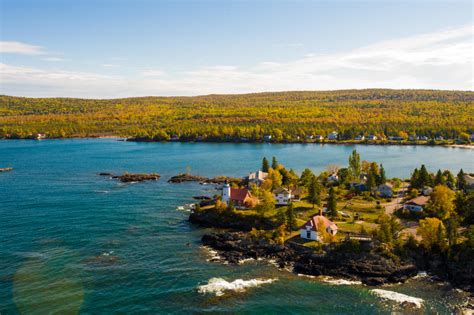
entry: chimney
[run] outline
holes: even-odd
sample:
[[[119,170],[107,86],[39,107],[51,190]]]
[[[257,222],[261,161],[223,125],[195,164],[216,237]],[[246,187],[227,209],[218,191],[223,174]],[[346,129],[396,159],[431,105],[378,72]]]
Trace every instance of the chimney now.
[[[323,216],[322,208],[320,208],[319,215],[322,216]]]

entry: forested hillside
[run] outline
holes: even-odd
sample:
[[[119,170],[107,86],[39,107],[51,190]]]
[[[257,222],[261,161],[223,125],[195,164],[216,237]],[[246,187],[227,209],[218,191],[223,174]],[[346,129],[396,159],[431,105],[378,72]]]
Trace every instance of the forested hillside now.
[[[259,141],[267,134],[273,136],[272,141],[293,141],[305,139],[310,135],[326,135],[333,130],[338,131],[343,139],[350,139],[359,134],[374,134],[381,138],[391,135],[409,135],[414,133],[431,137],[442,135],[446,138],[455,138],[474,131],[474,91],[393,90],[371,89],[310,92],[288,92],[233,95],[214,95],[191,97],[148,97],[102,100],[62,98],[31,98],[0,96],[0,137],[25,138],[34,133],[45,133],[50,137],[77,137],[114,135],[146,139],[165,140],[176,134],[182,141],[198,139],[215,141],[246,138],[252,141]]]

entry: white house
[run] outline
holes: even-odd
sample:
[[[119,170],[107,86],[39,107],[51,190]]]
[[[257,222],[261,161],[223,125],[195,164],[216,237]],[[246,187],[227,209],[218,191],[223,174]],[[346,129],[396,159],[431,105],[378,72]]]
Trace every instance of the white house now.
[[[355,137],[355,140],[360,141],[361,141],[365,140],[365,136],[363,135],[359,135]]]
[[[292,194],[291,191],[283,187],[280,187],[276,189],[273,191],[274,198],[275,196],[276,205],[287,205],[291,202],[292,198]]]
[[[272,135],[264,135],[263,137],[263,141],[268,142],[270,142],[272,139]]]
[[[433,188],[428,186],[426,186],[422,189],[421,193],[423,196],[427,196],[431,195],[432,191],[433,193]]]
[[[404,204],[403,208],[414,212],[419,212],[423,211],[425,206],[430,198],[429,196],[419,196],[408,201]]]
[[[332,235],[336,235],[338,229],[336,224],[335,224],[321,214],[314,216],[303,225],[300,229],[300,237],[306,239],[320,241],[320,234],[318,230],[319,228],[324,227],[326,230],[326,232]]]
[[[317,141],[323,141],[324,139],[325,138],[321,135],[317,135],[313,138]]]
[[[328,140],[337,140],[338,136],[338,133],[334,131],[332,132],[328,135]]]
[[[373,141],[377,140],[377,136],[373,135],[369,135],[367,138],[367,140],[372,141]]]
[[[444,139],[444,137],[442,136],[436,136],[435,139],[437,141],[443,141]]]
[[[330,182],[337,182],[339,179],[339,175],[338,177],[337,173],[334,173],[332,174],[327,177],[327,181]]]
[[[231,201],[237,209],[243,209],[250,208],[256,204],[256,199],[251,195],[250,191],[245,188],[231,188],[229,184],[225,183],[222,189],[222,202],[228,205]]]
[[[247,178],[249,187],[253,184],[255,184],[258,186],[260,186],[265,180],[268,176],[268,174],[269,173],[258,170],[257,172],[250,173]]]
[[[383,184],[382,184],[377,187],[377,192],[379,193],[380,197],[392,197],[393,193],[393,187],[391,184],[387,183]]]

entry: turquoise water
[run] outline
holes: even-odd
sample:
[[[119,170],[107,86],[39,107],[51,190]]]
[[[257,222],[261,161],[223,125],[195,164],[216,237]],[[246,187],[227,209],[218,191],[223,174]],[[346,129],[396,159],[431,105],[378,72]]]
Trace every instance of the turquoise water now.
[[[211,187],[194,184],[167,184],[167,178],[190,168],[192,173],[209,176],[221,174],[239,176],[258,168],[262,157],[277,156],[282,163],[299,171],[308,166],[319,172],[328,164],[344,165],[353,146],[325,145],[287,145],[160,143],[137,143],[117,141],[113,139],[82,139],[84,140],[0,141],[0,167],[15,167],[14,172],[0,173],[0,314],[30,313],[37,314],[75,312],[96,314],[101,313],[286,313],[389,314],[397,303],[384,301],[370,293],[370,288],[356,285],[344,286],[333,285],[281,271],[266,262],[248,262],[238,266],[231,266],[209,261],[209,252],[200,246],[200,237],[207,231],[187,223],[188,212],[176,210],[177,206],[192,202],[192,195],[216,193]],[[430,170],[445,169],[473,171],[474,150],[435,147],[388,146],[358,146],[363,159],[383,162],[389,176],[405,177],[416,166],[424,162]],[[438,285],[424,280],[415,280],[410,283],[383,288],[425,299],[425,313],[449,313],[455,305],[464,301],[461,293],[441,290]],[[198,292],[198,287],[217,276],[231,282],[237,279],[278,279],[273,282],[239,292],[227,291],[221,296]],[[159,172],[163,177],[157,182],[123,184],[95,174],[104,171],[116,173],[127,172]]]

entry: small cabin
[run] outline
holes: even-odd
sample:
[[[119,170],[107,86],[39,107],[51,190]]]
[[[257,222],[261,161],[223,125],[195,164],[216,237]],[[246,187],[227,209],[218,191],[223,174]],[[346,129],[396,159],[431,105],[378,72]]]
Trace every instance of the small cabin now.
[[[314,216],[303,225],[300,229],[300,237],[304,239],[319,241],[321,241],[320,233],[319,229],[323,227],[329,235],[336,235],[338,229],[336,224],[331,221],[325,217],[321,214]]]

